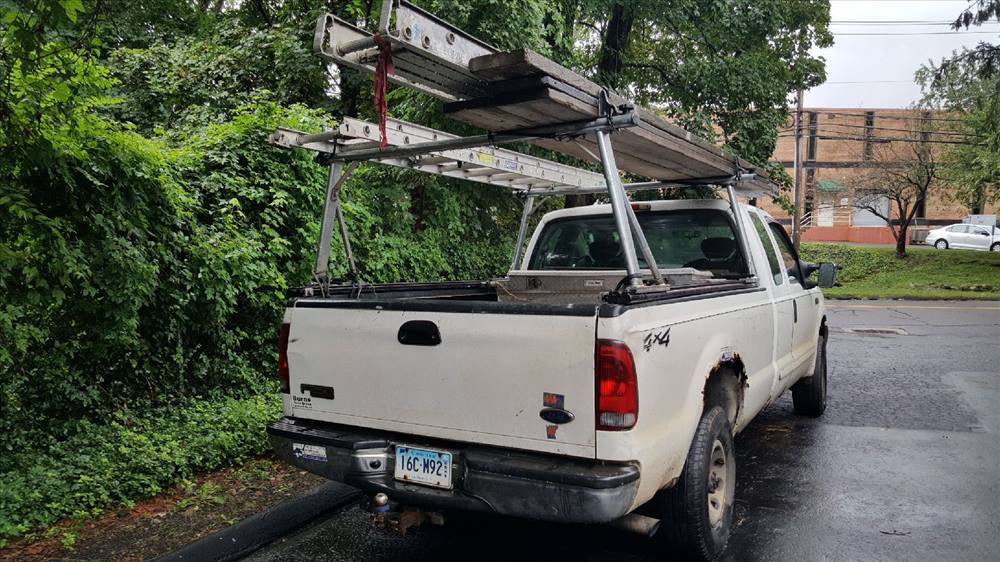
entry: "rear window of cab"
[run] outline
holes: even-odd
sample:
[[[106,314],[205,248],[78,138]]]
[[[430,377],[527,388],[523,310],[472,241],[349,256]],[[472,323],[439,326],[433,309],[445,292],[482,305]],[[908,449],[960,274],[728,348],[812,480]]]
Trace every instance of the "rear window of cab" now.
[[[637,212],[637,218],[659,268],[670,269],[689,267],[711,272],[718,277],[736,277],[746,275],[747,268],[728,213],[712,209],[686,209],[680,210]],[[607,269],[612,270],[626,269],[620,240],[613,216],[609,214],[561,218],[548,222],[541,233],[529,262],[529,270]],[[642,269],[648,267],[639,251],[639,264]]]

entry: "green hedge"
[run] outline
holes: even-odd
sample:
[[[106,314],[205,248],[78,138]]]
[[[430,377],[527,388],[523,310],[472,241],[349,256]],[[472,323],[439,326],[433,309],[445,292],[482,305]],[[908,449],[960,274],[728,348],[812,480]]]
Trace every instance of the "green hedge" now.
[[[306,282],[326,175],[305,153],[270,148],[265,137],[277,124],[317,128],[321,117],[305,109],[263,104],[240,111],[229,122],[187,132],[182,138],[146,139],[120,125],[96,119],[67,134],[82,150],[58,150],[46,164],[3,166],[12,180],[5,184],[0,207],[0,348],[0,428],[5,433],[48,426],[54,419],[99,418],[123,408],[169,403],[199,395],[249,396],[273,389],[275,341],[286,285]]]
[[[83,518],[96,515],[109,506],[153,495],[197,473],[240,462],[269,448],[264,428],[268,422],[280,415],[281,404],[277,394],[243,399],[193,400],[181,406],[155,409],[138,413],[118,411],[111,423],[96,423],[85,420],[61,424],[55,435],[35,435],[20,449],[4,451],[0,473],[0,549],[10,538],[21,536],[68,517]]]
[[[839,265],[839,286],[823,290],[826,296],[844,298],[970,299],[989,300],[1000,299],[1000,253],[965,250],[950,250],[944,251],[926,247],[908,247],[906,258],[896,258],[894,247],[866,247],[841,244],[813,244],[802,244],[801,252],[804,259],[815,262],[830,261]]]
[[[838,265],[838,280],[843,284],[849,284],[869,277],[878,273],[896,268],[899,264],[899,260],[894,256],[894,248],[888,252],[886,248],[840,244],[811,243],[801,243],[801,250],[802,258],[808,261],[817,262],[832,262]]]

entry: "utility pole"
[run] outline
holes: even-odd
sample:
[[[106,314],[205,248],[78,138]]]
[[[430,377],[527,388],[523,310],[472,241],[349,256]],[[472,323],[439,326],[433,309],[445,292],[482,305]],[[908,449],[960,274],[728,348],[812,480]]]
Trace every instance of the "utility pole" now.
[[[793,203],[794,207],[792,219],[792,241],[797,251],[799,247],[801,232],[801,227],[800,225],[804,194],[802,182],[802,166],[800,144],[802,133],[803,101],[803,90],[800,88],[797,93],[795,119],[793,185]]]

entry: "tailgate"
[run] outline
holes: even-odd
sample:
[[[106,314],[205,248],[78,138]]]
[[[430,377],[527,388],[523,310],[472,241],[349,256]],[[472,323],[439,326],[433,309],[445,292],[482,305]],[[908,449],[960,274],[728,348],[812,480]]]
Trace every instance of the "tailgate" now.
[[[327,301],[299,303],[289,311],[291,324],[288,351],[293,416],[423,436],[592,458],[595,454],[594,387],[594,352],[597,317],[595,307],[549,307],[452,302],[438,309],[425,303],[416,306],[421,310],[406,310],[404,304]],[[556,425],[539,417],[545,406],[561,407],[573,414],[572,421]],[[522,308],[533,313],[510,313]]]

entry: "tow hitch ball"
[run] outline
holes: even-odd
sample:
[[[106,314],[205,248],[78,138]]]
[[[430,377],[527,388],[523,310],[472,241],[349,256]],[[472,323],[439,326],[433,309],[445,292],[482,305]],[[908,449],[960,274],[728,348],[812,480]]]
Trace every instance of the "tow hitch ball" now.
[[[386,528],[387,520],[390,511],[390,507],[387,494],[379,493],[372,498],[372,521],[376,528],[382,529]]]
[[[442,513],[424,511],[419,509],[406,507],[394,511],[387,495],[383,493],[378,493],[371,499],[370,508],[372,515],[372,522],[377,529],[395,532],[404,537],[409,529],[419,527],[423,522],[427,521],[435,525],[444,525],[444,517]]]

